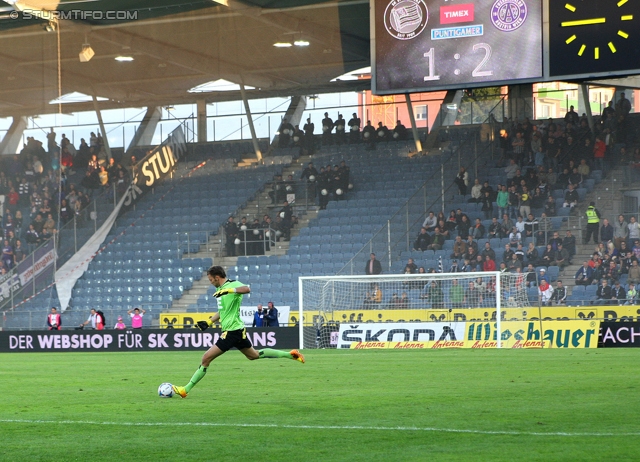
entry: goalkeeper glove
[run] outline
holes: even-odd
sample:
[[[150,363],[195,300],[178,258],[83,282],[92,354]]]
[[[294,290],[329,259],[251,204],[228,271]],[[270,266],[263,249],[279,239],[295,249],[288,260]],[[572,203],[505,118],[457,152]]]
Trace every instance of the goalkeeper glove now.
[[[206,330],[208,327],[212,326],[213,323],[211,319],[210,319],[206,321],[203,320],[197,321],[196,326],[202,331]]]
[[[218,298],[224,295],[231,293],[235,293],[237,289],[233,288],[229,288],[227,289],[221,289],[217,291],[214,293],[214,297]]]

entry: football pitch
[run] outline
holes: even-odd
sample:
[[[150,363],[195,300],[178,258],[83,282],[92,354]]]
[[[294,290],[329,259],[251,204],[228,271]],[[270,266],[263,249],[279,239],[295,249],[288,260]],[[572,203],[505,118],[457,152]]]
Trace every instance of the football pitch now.
[[[0,354],[0,372],[3,394],[0,406],[0,461],[117,461],[142,460],[165,461],[241,460],[310,461],[416,461],[439,460],[480,461],[549,460],[567,461],[640,460],[640,406],[637,364],[640,351],[633,349],[585,350],[465,350],[393,351],[305,350],[307,364],[275,359],[250,362],[235,350],[215,360],[205,377],[186,398],[159,399],[156,387],[166,381],[184,386],[198,365],[200,352],[82,353]]]

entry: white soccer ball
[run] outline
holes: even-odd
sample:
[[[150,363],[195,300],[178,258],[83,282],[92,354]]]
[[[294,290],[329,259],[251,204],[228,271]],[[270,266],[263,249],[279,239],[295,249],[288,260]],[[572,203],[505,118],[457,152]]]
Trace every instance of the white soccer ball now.
[[[258,235],[259,234],[259,230],[258,229],[254,229],[253,232],[254,235]]]
[[[342,195],[343,194],[343,190],[339,188],[336,190],[336,194],[338,195]]]
[[[239,245],[241,242],[242,241],[238,238],[236,238],[234,242],[235,245]]]
[[[174,395],[173,387],[171,383],[162,383],[158,388],[158,393],[159,397],[164,398],[172,398]]]
[[[314,175],[310,175],[309,178],[308,178],[310,182],[311,182],[315,181],[315,177]]]
[[[271,235],[270,231],[266,231],[265,234],[266,237],[270,237]]]
[[[284,211],[280,213],[280,217],[283,218],[285,218],[285,213]]]
[[[241,231],[245,231],[247,230],[247,226],[245,225],[241,225],[240,228]]]

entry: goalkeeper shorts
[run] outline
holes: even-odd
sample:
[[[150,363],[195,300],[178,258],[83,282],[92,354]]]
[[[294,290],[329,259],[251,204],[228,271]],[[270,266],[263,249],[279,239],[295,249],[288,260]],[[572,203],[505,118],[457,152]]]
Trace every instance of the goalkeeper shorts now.
[[[221,335],[215,345],[221,350],[225,352],[235,347],[239,350],[241,350],[252,347],[252,343],[247,336],[246,329],[241,329],[230,331],[223,331]]]

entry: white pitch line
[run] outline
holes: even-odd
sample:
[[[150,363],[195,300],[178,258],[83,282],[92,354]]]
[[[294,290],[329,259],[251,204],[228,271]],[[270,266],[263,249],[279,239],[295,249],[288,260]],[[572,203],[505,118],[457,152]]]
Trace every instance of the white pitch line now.
[[[227,427],[260,428],[297,429],[324,430],[354,430],[377,431],[394,431],[435,432],[492,435],[527,436],[555,437],[559,436],[570,437],[608,437],[631,436],[640,436],[640,432],[610,433],[584,432],[535,432],[499,431],[426,427],[386,426],[333,425],[300,425],[278,424],[247,424],[200,422],[122,422],[100,421],[48,420],[14,419],[0,419],[0,423],[33,424],[91,425],[145,427]]]

